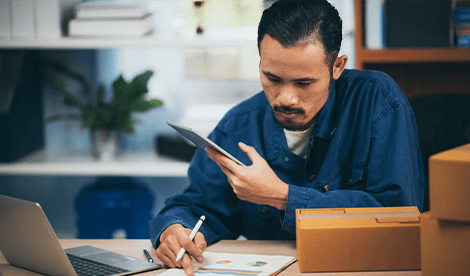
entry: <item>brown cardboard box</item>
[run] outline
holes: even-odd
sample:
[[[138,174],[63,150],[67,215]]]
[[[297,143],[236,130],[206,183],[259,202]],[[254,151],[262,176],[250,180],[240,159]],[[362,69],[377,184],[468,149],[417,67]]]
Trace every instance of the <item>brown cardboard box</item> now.
[[[459,147],[436,154],[430,157],[429,162],[429,182],[430,208],[431,216],[442,219],[455,220],[470,221],[470,202],[469,198],[470,194],[470,144]]]
[[[297,254],[300,272],[364,271],[399,270],[417,270],[421,269],[420,242],[420,214],[417,207],[384,207],[380,208],[354,208],[332,209],[296,209],[296,232]]]
[[[440,220],[431,216],[431,212],[421,213],[421,244],[422,266],[422,276],[445,275],[469,275],[470,271],[470,222]]]

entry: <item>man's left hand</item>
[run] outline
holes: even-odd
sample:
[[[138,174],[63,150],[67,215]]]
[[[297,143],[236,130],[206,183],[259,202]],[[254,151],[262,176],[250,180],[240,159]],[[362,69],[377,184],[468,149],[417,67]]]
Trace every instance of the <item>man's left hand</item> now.
[[[207,147],[205,149],[211,159],[217,163],[226,176],[235,193],[239,199],[263,205],[269,205],[277,208],[280,210],[285,210],[288,192],[288,185],[278,178],[278,177],[263,158],[258,154],[256,150],[252,147],[240,142],[239,146],[242,151],[246,153],[252,162],[251,166],[241,166],[236,163],[222,154],[211,148]]]

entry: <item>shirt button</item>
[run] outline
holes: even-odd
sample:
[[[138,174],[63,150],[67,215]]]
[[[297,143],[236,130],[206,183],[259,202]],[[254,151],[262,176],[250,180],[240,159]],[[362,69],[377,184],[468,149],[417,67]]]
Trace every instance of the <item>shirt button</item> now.
[[[308,177],[308,181],[311,182],[315,180],[316,178],[317,177],[313,174]]]
[[[267,206],[262,206],[260,211],[262,215],[263,214],[264,215],[268,213],[269,211],[269,207]]]
[[[324,193],[325,192],[329,192],[330,190],[329,185],[325,185],[323,188]]]
[[[289,162],[289,158],[287,157],[285,157],[284,160],[285,162]]]

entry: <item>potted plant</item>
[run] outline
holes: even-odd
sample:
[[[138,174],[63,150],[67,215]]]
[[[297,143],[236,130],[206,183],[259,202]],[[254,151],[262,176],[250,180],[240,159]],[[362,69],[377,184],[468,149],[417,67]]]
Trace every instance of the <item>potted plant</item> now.
[[[153,74],[150,70],[136,76],[132,81],[128,82],[120,75],[112,84],[113,96],[110,101],[105,101],[105,86],[99,83],[96,93],[92,93],[89,85],[84,76],[76,72],[72,71],[60,64],[52,62],[45,62],[46,66],[61,74],[69,77],[78,82],[82,86],[84,99],[81,98],[72,93],[65,87],[60,79],[56,79],[55,82],[60,92],[65,95],[65,104],[72,106],[78,106],[82,113],[78,115],[70,114],[62,114],[45,120],[49,122],[66,118],[71,119],[81,119],[81,129],[90,128],[91,132],[92,150],[93,155],[99,160],[105,161],[111,160],[119,153],[121,133],[135,134],[135,121],[132,117],[132,113],[138,112],[143,113],[162,105],[162,101],[157,99],[145,100],[144,96],[148,91],[147,87],[148,81]]]

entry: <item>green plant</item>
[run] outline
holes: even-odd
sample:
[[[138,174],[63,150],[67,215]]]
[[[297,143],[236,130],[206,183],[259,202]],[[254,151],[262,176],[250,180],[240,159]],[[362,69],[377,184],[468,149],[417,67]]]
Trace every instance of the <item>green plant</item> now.
[[[85,100],[81,99],[66,89],[60,79],[56,79],[55,82],[60,91],[65,95],[65,104],[72,106],[76,106],[80,108],[81,112],[80,116],[82,128],[113,129],[119,129],[132,134],[135,132],[134,124],[135,120],[131,118],[131,114],[138,112],[142,113],[162,105],[162,101],[155,99],[145,101],[144,96],[148,91],[147,87],[148,81],[153,74],[153,72],[149,70],[137,76],[130,82],[126,82],[121,74],[112,84],[113,96],[111,102],[105,102],[105,88],[103,84],[99,84],[95,94],[91,93],[91,89],[86,80],[82,75],[67,69],[63,65],[51,62],[46,62],[45,65],[55,71],[71,78],[79,82],[83,88],[83,93]],[[72,119],[77,116],[68,114],[54,119],[65,118]]]

